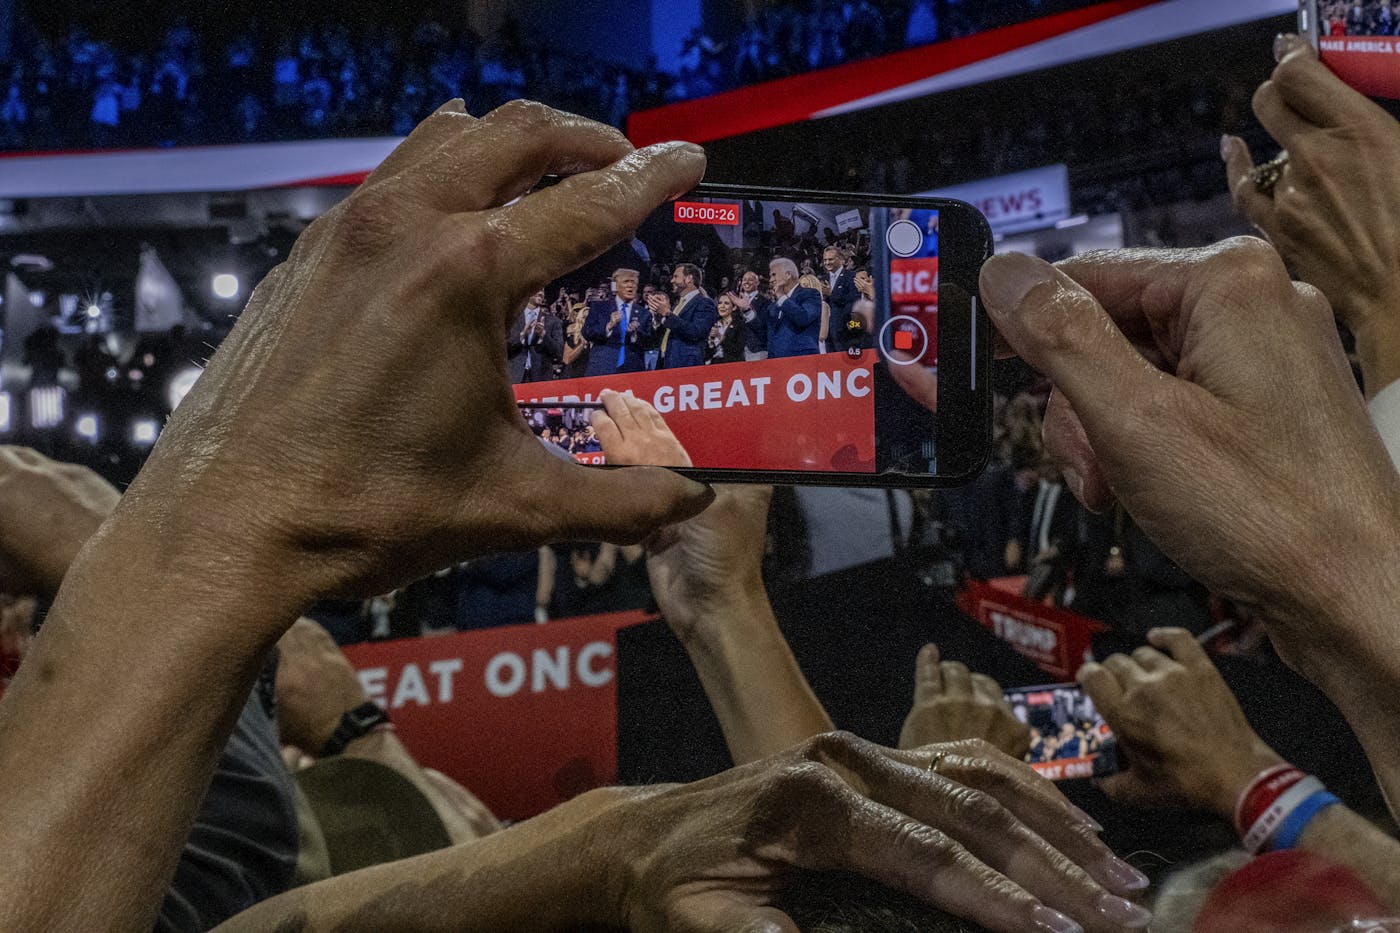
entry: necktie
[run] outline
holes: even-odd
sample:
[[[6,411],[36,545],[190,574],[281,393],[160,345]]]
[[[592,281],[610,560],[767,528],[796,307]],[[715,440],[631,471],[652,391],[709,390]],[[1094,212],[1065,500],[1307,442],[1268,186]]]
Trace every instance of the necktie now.
[[[626,353],[626,345],[628,337],[628,332],[630,312],[630,302],[624,302],[622,306],[622,315],[620,324],[621,330],[621,341],[619,347],[619,352],[617,362],[617,366],[619,370],[623,369],[625,365]]]

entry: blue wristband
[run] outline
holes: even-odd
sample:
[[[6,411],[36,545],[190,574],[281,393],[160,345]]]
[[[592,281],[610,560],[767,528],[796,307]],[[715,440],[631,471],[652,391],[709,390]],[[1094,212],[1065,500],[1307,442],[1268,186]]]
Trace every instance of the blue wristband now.
[[[1326,790],[1316,792],[1304,800],[1290,813],[1284,819],[1275,833],[1270,844],[1270,851],[1281,851],[1295,848],[1304,830],[1316,814],[1327,807],[1342,802],[1335,796]]]

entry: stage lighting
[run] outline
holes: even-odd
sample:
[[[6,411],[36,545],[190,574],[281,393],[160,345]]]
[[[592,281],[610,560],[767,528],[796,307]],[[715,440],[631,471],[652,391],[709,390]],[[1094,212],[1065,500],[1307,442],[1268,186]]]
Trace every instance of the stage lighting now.
[[[97,442],[99,438],[100,424],[98,416],[90,413],[77,416],[75,423],[75,431],[77,435],[93,443]]]
[[[86,309],[86,314],[89,319],[96,319],[101,317],[102,311],[101,307],[96,304],[90,304]]]
[[[30,388],[29,393],[30,425],[35,429],[48,429],[58,426],[64,419],[65,390],[60,386]]]
[[[230,273],[221,273],[213,276],[211,286],[213,292],[216,297],[227,300],[235,298],[239,294],[240,286],[238,277]]]
[[[159,425],[156,420],[147,418],[134,421],[132,425],[132,443],[139,446],[150,446],[154,444],[159,432]]]
[[[11,429],[11,395],[7,392],[0,392],[0,433],[8,433]]]
[[[176,374],[170,382],[167,391],[167,399],[172,412],[176,409],[201,375],[203,370],[199,367],[189,367]]]

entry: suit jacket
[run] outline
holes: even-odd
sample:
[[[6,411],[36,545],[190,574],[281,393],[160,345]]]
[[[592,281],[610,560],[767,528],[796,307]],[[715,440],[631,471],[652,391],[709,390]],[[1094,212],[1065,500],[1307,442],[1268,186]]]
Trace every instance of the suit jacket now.
[[[718,347],[709,347],[708,338],[704,355],[706,363],[718,363],[741,362],[745,360],[744,352],[746,344],[746,325],[741,313],[735,312],[731,318],[731,322],[720,341]]]
[[[799,286],[792,291],[781,305],[776,299],[768,306],[768,342],[769,358],[781,358],[819,353],[822,296],[817,290]]]
[[[539,381],[553,378],[555,364],[561,363],[563,352],[563,323],[551,313],[541,310],[539,318],[545,325],[545,334],[539,338],[522,338],[526,317],[523,310],[512,323],[507,342],[508,370],[512,382]]]
[[[633,299],[629,312],[629,324],[632,319],[639,321],[637,331],[627,333],[620,322],[610,335],[607,330],[611,315],[619,309],[616,297],[589,303],[589,311],[582,331],[583,335],[591,344],[586,375],[595,376],[642,371],[644,367],[643,352],[652,338],[652,316],[645,303],[639,298]],[[622,367],[618,366],[619,350],[625,348]]]
[[[671,369],[702,365],[710,331],[719,317],[715,302],[697,291],[663,319],[660,324],[666,349],[662,359],[662,367]]]
[[[766,352],[768,348],[768,308],[772,301],[757,293],[752,300],[749,313],[753,316],[745,315],[745,347],[748,351],[756,353]]]
[[[847,345],[846,336],[846,325],[850,317],[851,308],[861,296],[854,283],[854,273],[844,269],[839,273],[836,284],[827,298],[830,309],[830,319],[828,349],[845,349]],[[823,271],[821,277],[824,283],[829,283],[829,276]]]

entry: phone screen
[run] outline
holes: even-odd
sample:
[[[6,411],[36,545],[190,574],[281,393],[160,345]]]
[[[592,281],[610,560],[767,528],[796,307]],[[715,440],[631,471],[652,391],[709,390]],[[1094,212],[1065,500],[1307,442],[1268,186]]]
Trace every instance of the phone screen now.
[[[1302,0],[1299,13],[1299,32],[1313,43],[1322,61],[1353,88],[1372,97],[1400,99],[1400,10],[1387,0]]]
[[[1117,743],[1109,728],[1095,708],[1091,700],[1075,683],[1008,689],[1004,694],[1018,719],[1031,728],[1032,744],[1027,760],[1038,773],[1052,780],[1063,780],[1105,776],[1119,770]]]
[[[713,480],[807,481],[861,485],[928,485],[965,480],[983,464],[990,441],[989,330],[976,305],[976,274],[991,251],[991,237],[980,214],[962,202],[904,198],[874,200],[853,196],[708,186],[663,206],[638,228],[633,237],[533,296],[508,331],[508,366],[522,412],[537,437],[588,465],[607,465],[592,426],[593,407],[604,388],[633,394],[650,402],[689,453],[698,476]]]

